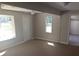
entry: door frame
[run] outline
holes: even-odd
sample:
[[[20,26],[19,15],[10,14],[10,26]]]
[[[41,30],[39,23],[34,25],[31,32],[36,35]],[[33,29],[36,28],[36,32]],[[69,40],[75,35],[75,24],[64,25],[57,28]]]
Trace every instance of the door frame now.
[[[73,16],[79,15],[79,14],[72,14],[74,15],[69,15],[69,19],[68,30],[68,37],[67,35],[68,41],[68,45],[70,45],[70,40],[69,42],[70,34],[70,30],[71,20],[71,16],[75,15]],[[75,20],[78,21],[79,21],[79,20]]]
[[[69,19],[68,28],[68,32],[67,37],[68,41],[68,45],[70,45],[70,40],[69,42],[70,34],[70,30],[71,20],[71,16],[73,15],[69,15]]]

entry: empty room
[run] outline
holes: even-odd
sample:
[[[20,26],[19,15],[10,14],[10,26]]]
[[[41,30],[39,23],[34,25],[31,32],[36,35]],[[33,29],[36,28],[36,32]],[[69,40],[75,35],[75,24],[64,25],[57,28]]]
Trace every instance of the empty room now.
[[[79,56],[79,26],[79,2],[0,2],[0,56]]]

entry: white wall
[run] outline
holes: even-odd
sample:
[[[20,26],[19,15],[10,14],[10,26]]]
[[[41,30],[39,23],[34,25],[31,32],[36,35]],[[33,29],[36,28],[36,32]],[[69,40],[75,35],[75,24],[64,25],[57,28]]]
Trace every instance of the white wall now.
[[[0,42],[0,50],[2,50],[6,48],[14,46],[18,44],[20,44],[26,41],[31,39],[32,37],[32,22],[31,24],[32,20],[32,15],[31,15],[27,13],[14,12],[12,11],[0,10],[0,14],[11,15],[13,15],[15,19],[14,22],[15,20],[15,26],[16,34],[16,38],[13,39]]]
[[[22,15],[23,17],[23,31],[24,37],[24,41],[26,41],[33,38],[33,34],[32,36],[33,32],[33,22],[32,24],[33,18],[32,20],[33,16],[29,14]]]
[[[65,44],[68,44],[69,40],[69,31],[70,27],[69,29],[70,23],[70,15],[66,14],[62,14],[64,15],[61,15],[60,26],[60,40],[59,41]]]
[[[61,31],[60,36],[60,42],[62,42],[66,44],[69,44],[69,38],[70,26],[70,20],[71,16],[76,15],[78,16],[79,15],[79,11],[70,11],[68,12],[64,13],[66,14],[61,15],[61,19],[60,23],[61,21],[60,26],[60,33]]]
[[[59,41],[59,37],[60,33],[59,35],[60,29],[60,16],[51,14],[44,13],[38,14],[37,14],[33,17],[35,17],[34,22],[34,30],[35,36],[34,34],[35,38],[42,39],[50,41],[53,41],[58,42]],[[51,33],[50,34],[45,32],[45,22],[46,16],[48,16],[49,15],[54,16],[53,19],[53,32]]]
[[[71,34],[78,34],[79,36],[79,20],[71,20],[70,31]]]
[[[79,34],[79,15],[73,15],[71,16],[70,27],[70,33],[73,34]]]
[[[42,39],[50,41],[59,42],[59,43],[68,44],[69,42],[69,31],[70,27],[69,29],[70,21],[70,16],[71,15],[67,14],[60,15],[60,17],[52,14],[48,14],[44,13],[46,14],[37,14],[35,15],[34,24],[35,27],[34,28],[35,32],[34,30],[35,35],[34,33],[35,38]],[[45,18],[47,15],[51,15],[54,16],[53,23],[53,33],[50,34],[45,32]]]

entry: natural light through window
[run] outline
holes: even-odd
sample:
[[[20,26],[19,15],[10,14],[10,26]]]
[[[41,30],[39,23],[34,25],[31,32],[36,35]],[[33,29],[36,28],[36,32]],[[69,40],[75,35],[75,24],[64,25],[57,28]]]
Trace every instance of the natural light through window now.
[[[7,51],[2,51],[1,53],[0,51],[0,56],[4,55]]]
[[[56,46],[55,45],[54,43],[48,42],[48,45],[52,46]]]
[[[52,16],[47,16],[46,21],[46,32],[48,33],[52,33]]]
[[[15,32],[15,27],[14,20],[14,16],[10,15],[0,15],[0,41],[2,41],[12,39],[16,37]]]

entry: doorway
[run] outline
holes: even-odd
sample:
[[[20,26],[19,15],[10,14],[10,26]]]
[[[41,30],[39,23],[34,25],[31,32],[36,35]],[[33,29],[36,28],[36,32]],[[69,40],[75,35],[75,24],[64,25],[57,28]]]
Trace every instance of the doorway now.
[[[79,16],[77,15],[73,16],[71,16],[70,21],[70,28],[69,37],[69,41],[70,45],[72,45],[79,46]]]

